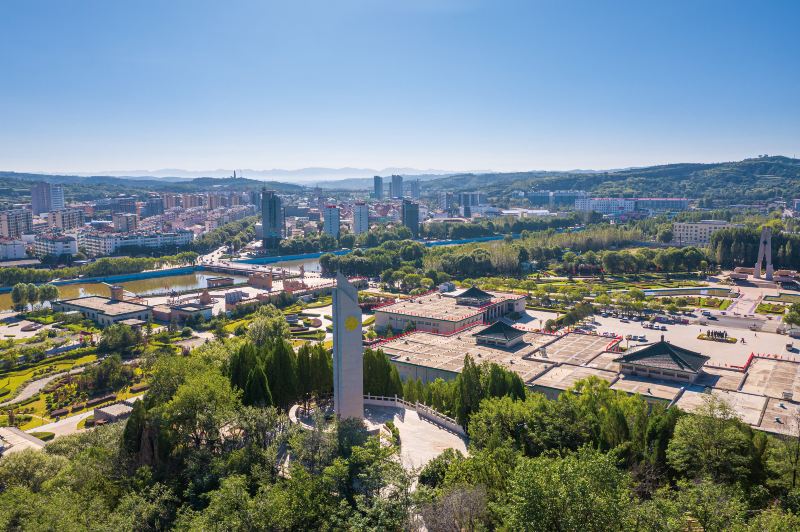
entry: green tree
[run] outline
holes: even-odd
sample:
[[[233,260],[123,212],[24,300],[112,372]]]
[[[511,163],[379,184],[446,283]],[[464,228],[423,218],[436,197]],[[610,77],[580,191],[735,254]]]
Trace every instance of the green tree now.
[[[461,372],[457,377],[455,381],[455,411],[456,419],[462,426],[467,427],[469,419],[473,412],[477,410],[480,402],[484,396],[481,384],[480,370],[475,364],[471,356],[466,355],[464,359],[464,364]]]
[[[396,367],[390,363],[382,350],[378,350],[366,349],[363,358],[363,379],[364,393],[374,395],[391,397],[395,395],[399,397],[403,395],[403,387]]]
[[[18,283],[13,286],[11,293],[12,302],[16,310],[20,310],[24,308],[28,301],[28,297],[27,286],[25,283]]]
[[[270,384],[270,388],[274,404],[280,408],[286,410],[299,398],[298,391],[295,354],[290,344],[283,339],[274,344],[273,348],[266,358],[265,370]]]
[[[263,407],[272,405],[273,401],[267,377],[261,365],[257,365],[250,370],[244,389],[242,399],[242,403],[249,406],[258,406]]]
[[[29,283],[26,287],[26,296],[27,302],[31,304],[31,305],[35,305],[39,298],[39,290],[37,286],[33,283]]]
[[[123,358],[127,358],[140,349],[143,340],[141,330],[132,328],[125,324],[117,323],[107,327],[102,331],[100,340],[98,344],[98,350],[102,353],[115,353],[120,354]]]
[[[505,526],[512,530],[610,531],[615,530],[624,530],[631,508],[630,480],[628,474],[618,469],[613,456],[585,447],[578,452],[564,457],[542,457],[521,459],[511,478],[507,502],[503,504],[501,512]]]
[[[231,387],[228,380],[218,373],[211,371],[204,371],[187,377],[184,383],[179,386],[171,399],[164,407],[164,419],[177,438],[176,444],[191,449],[204,449],[215,452],[221,448],[226,433],[222,429],[233,421],[239,400],[238,395]]]
[[[686,478],[699,478],[708,477],[717,482],[731,483],[740,482],[748,483],[752,472],[753,448],[750,429],[740,421],[728,403],[710,394],[693,415],[683,416],[677,421],[673,437],[670,441],[666,453],[668,464],[677,472]]]

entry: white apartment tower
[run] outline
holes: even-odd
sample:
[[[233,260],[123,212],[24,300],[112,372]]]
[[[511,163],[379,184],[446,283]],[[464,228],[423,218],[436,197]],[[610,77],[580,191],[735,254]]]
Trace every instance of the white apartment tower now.
[[[368,232],[369,228],[369,209],[367,203],[360,202],[353,205],[353,233],[357,235],[363,233]]]
[[[338,239],[340,231],[340,209],[334,205],[326,205],[323,210],[323,232]]]

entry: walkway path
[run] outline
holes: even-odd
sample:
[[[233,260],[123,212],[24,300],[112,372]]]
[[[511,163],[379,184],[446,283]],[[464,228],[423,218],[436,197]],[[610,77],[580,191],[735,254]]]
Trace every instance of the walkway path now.
[[[32,381],[25,385],[21,392],[11,399],[0,403],[0,407],[8,406],[28,399],[38,393],[50,382],[67,374],[67,372],[60,372]],[[68,373],[76,374],[84,371],[85,367],[80,367],[72,370]]]

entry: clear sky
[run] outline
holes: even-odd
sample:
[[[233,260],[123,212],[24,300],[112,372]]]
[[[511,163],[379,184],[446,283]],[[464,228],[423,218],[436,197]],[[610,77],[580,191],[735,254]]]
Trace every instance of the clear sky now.
[[[610,168],[671,162],[735,160],[764,153],[800,156],[800,1],[482,1],[431,0],[269,1],[264,0],[10,1],[0,2],[0,170],[56,172],[174,168],[201,170],[221,168],[383,167],[400,166],[454,170],[487,169],[497,170]]]

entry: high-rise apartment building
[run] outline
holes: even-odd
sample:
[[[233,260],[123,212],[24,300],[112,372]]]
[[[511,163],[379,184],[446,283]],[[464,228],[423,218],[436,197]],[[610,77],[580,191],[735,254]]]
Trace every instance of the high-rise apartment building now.
[[[263,188],[261,194],[261,210],[263,241],[264,250],[277,250],[279,243],[283,237],[285,225],[284,216],[281,201],[275,191]]]
[[[419,204],[405,198],[402,203],[401,215],[402,225],[408,227],[414,238],[419,238]]]
[[[0,238],[0,260],[4,261],[25,259],[27,257],[26,250],[26,244],[23,240],[14,239]]]
[[[374,198],[377,200],[383,200],[384,196],[384,182],[382,176],[374,176]]]
[[[45,182],[36,182],[31,188],[31,205],[33,214],[37,215],[50,210],[50,184]]]
[[[116,197],[111,199],[110,204],[110,210],[114,213],[123,213],[136,214],[137,211],[136,198],[132,197]]]
[[[58,229],[62,231],[73,231],[83,226],[84,222],[84,210],[71,208],[67,209],[55,210],[49,213],[48,224],[50,227]]]
[[[65,209],[65,200],[64,196],[63,185],[59,184],[52,184],[51,187],[51,196],[50,207],[51,211],[56,210]]]
[[[164,213],[164,198],[160,196],[151,196],[146,199],[142,211],[142,218],[160,215]]]
[[[203,194],[182,194],[182,205],[185,209],[204,206],[206,198]]]
[[[31,189],[31,203],[33,214],[37,215],[49,211],[63,209],[65,205],[63,186],[60,184],[52,184],[45,182],[38,182],[33,185]]]
[[[323,232],[338,239],[340,231],[340,209],[334,205],[326,205],[323,210]]]
[[[0,236],[8,238],[18,238],[24,234],[31,234],[33,231],[33,219],[31,211],[24,209],[14,209],[0,212]]]
[[[403,198],[403,177],[400,175],[391,175],[391,198]]]
[[[415,200],[419,200],[420,196],[420,184],[419,179],[414,179],[416,180],[411,181],[409,185],[409,189],[411,198]]]
[[[478,206],[482,205],[485,201],[485,197],[482,193],[478,192],[460,192],[459,195],[459,202],[460,206],[465,207],[469,207]]]
[[[360,202],[353,205],[353,233],[357,235],[363,233],[368,232],[369,228],[369,209],[367,203]]]
[[[138,217],[136,214],[128,213],[114,213],[112,216],[112,220],[115,231],[127,233],[136,231],[138,226]]]
[[[167,210],[175,208],[181,205],[180,201],[181,197],[179,194],[173,193],[165,193],[161,195],[163,202],[163,208]]]
[[[439,195],[439,208],[443,211],[448,212],[456,207],[455,195],[451,192],[441,192]]]

